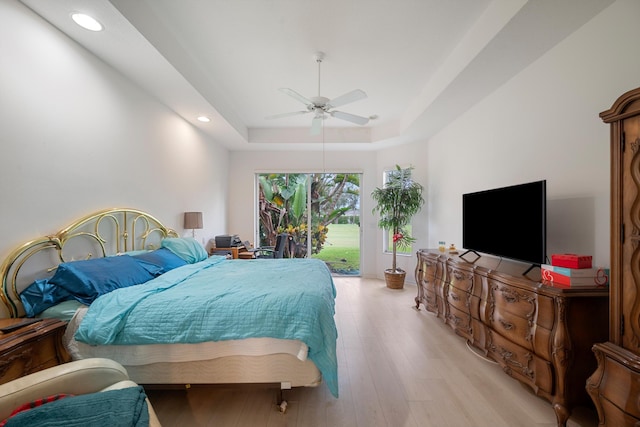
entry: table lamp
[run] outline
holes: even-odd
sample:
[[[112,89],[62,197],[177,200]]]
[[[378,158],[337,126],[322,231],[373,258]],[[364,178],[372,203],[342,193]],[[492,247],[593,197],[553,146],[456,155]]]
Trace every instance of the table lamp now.
[[[192,229],[192,237],[195,238],[195,229],[202,229],[203,225],[202,212],[184,212],[184,229]]]

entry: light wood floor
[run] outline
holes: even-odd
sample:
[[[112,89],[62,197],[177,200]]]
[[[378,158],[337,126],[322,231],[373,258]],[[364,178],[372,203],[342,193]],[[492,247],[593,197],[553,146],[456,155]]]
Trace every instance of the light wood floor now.
[[[283,392],[288,404],[287,412],[281,415],[276,406],[276,392],[272,390],[205,388],[193,388],[189,390],[149,390],[148,394],[163,426],[280,426],[329,427],[340,426],[439,427],[446,426],[475,427],[556,426],[556,417],[548,402],[535,396],[526,388],[503,373],[499,367],[478,357],[467,348],[464,341],[432,314],[414,309],[415,285],[406,285],[403,290],[386,289],[383,281],[355,278],[335,278],[338,295],[336,303],[336,322],[338,327],[339,399],[333,398],[324,384],[316,388],[298,389]],[[575,408],[567,426],[597,426],[597,417],[593,408]]]

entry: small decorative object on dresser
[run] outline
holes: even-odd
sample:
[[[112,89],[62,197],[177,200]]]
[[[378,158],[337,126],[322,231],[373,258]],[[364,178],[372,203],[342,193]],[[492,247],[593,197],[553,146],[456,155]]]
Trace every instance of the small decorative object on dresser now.
[[[417,254],[416,280],[418,287],[416,307],[423,303],[427,311],[433,312],[454,330],[456,334],[466,339],[472,350],[500,365],[505,373],[531,388],[535,394],[550,401],[556,414],[558,426],[564,426],[574,405],[590,403],[584,385],[587,378],[597,364],[590,347],[607,335],[608,293],[606,288],[560,288],[548,286],[537,277],[531,281],[532,273],[525,277],[522,273],[522,264],[485,255],[471,263],[455,255],[441,253],[437,250],[419,250]]]
[[[611,173],[611,249],[609,327],[608,341],[596,344],[593,348],[598,364],[597,369],[587,381],[587,390],[594,402],[598,413],[600,426],[640,426],[640,215],[640,183],[638,179],[640,156],[640,87],[622,94],[607,111],[600,113],[602,120],[610,125]]]
[[[0,319],[0,385],[29,374],[70,361],[70,358],[63,345],[62,338],[67,323],[56,319],[35,319],[13,318],[11,319]]]

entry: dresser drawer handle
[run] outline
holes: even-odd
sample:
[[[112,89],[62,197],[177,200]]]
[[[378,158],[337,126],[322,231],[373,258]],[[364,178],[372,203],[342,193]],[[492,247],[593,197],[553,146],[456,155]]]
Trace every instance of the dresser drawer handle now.
[[[500,287],[498,287],[499,290],[504,300],[509,303],[516,303],[520,301],[521,297],[516,290]]]
[[[514,303],[518,301],[518,300],[514,295],[503,292],[503,296],[506,302],[507,301],[509,303]]]
[[[465,279],[465,277],[464,273],[461,272],[456,270],[453,270],[453,275],[455,279],[460,281]]]
[[[515,327],[514,326],[512,323],[506,322],[500,319],[499,322],[504,329],[507,330],[511,330]]]

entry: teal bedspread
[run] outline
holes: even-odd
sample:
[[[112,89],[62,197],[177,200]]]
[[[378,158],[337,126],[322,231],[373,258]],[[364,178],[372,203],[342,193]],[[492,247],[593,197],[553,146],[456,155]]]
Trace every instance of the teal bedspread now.
[[[336,347],[337,331],[334,319],[336,291],[329,271],[324,262],[314,259],[281,259],[227,260],[222,257],[211,257],[206,260],[174,269],[144,284],[116,290],[98,298],[92,303],[75,335],[76,340],[92,345],[123,344],[190,343],[262,337],[300,340],[308,346],[308,357],[316,364],[333,395],[338,396]]]

